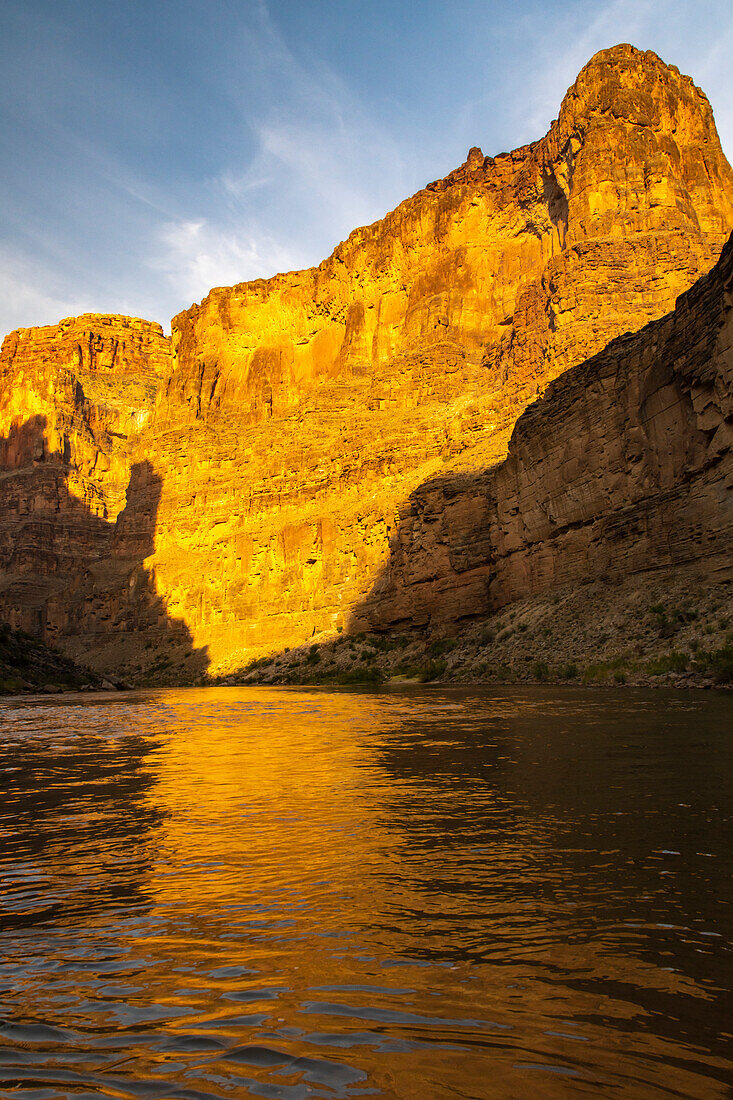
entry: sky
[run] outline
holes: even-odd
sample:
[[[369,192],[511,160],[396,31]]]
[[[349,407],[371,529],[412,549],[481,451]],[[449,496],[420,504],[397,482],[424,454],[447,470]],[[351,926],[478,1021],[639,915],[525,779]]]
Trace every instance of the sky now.
[[[733,160],[733,1],[725,0],[336,0],[0,0],[0,157],[0,333],[85,312],[123,313],[159,321],[168,332],[171,317],[216,287],[317,263],[356,227],[373,221],[418,189],[461,164],[472,144],[492,155],[543,136],[576,74],[596,51],[624,41],[651,50],[693,77],[711,99],[724,149]]]

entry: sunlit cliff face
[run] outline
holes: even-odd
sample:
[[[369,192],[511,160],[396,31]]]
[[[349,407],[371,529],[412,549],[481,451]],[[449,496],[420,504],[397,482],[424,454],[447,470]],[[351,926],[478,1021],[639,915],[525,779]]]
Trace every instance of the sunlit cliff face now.
[[[86,315],[41,328],[16,330],[5,339],[2,351],[2,383],[0,387],[0,457],[5,470],[21,470],[35,463],[60,461],[65,468],[67,490],[95,516],[113,522],[124,506],[131,465],[130,446],[150,418],[160,380],[170,369],[170,344],[158,324],[120,316]]]
[[[0,538],[6,580],[2,613],[18,622],[42,619],[44,631],[105,667],[139,665],[142,635],[158,638],[173,624],[215,671],[365,620],[363,605],[389,578],[394,552],[416,540],[405,506],[413,490],[439,475],[457,477],[450,506],[480,528],[486,503],[460,483],[461,473],[489,469],[503,459],[512,425],[553,378],[602,349],[613,337],[661,316],[715,260],[733,224],[733,175],[720,147],[709,103],[692,81],[651,54],[620,46],[594,56],[567,94],[548,135],[532,145],[490,159],[474,148],[463,166],[407,200],[381,221],[356,231],[317,268],[215,291],[173,320],[172,356],[158,327],[118,318],[82,319],[86,342],[76,339],[74,324],[13,334],[3,347],[0,428],[13,477],[0,487],[8,524]],[[439,587],[450,572],[447,618],[481,613],[489,607],[489,561],[420,533],[422,553],[410,557],[404,583]],[[83,519],[69,497],[108,522],[124,514],[112,537],[96,531],[81,576],[70,582],[62,551],[70,536],[83,543]],[[21,454],[11,441],[33,417],[45,417],[41,441]],[[53,455],[61,484],[38,472]],[[406,626],[399,613],[376,626]],[[17,558],[19,518],[24,554]]]

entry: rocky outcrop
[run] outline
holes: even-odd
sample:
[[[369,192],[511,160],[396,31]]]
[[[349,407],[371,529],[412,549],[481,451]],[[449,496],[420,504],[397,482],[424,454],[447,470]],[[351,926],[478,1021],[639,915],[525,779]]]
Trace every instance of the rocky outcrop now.
[[[635,573],[693,566],[696,573],[713,581],[733,578],[733,238],[713,271],[678,299],[674,313],[636,334],[615,340],[601,353],[552,384],[544,398],[526,411],[514,430],[507,459],[491,481],[491,537],[495,568],[494,601],[504,604],[530,591],[601,577],[613,582]]]
[[[17,330],[5,338],[0,356],[0,469],[8,472],[51,461],[62,462],[68,488],[93,515],[113,521],[123,506],[131,465],[131,440],[138,437],[154,408],[159,380],[170,370],[170,343],[157,323],[120,316],[86,315],[61,321],[59,325]]]
[[[495,526],[482,485],[483,473],[505,457],[512,425],[552,379],[600,351],[611,339],[667,313],[677,296],[711,267],[733,226],[733,174],[720,148],[709,102],[689,79],[651,54],[623,45],[596,55],[581,72],[544,139],[496,158],[471,149],[465,165],[425,188],[374,225],[357,230],[318,267],[213,292],[173,320],[171,366],[161,334],[150,335],[143,354],[109,356],[111,392],[101,386],[101,368],[82,365],[80,405],[63,379],[73,364],[72,340],[57,362],[49,353],[37,382],[30,366],[13,388],[13,420],[4,430],[8,471],[2,491],[22,523],[1,536],[0,612],[36,617],[45,635],[68,647],[92,647],[100,666],[123,659],[122,636],[165,632],[170,621],[181,623],[215,672],[367,617],[395,621],[395,598],[379,597],[418,498],[442,510],[439,523],[474,535],[447,550],[429,536],[407,539],[413,549],[404,576],[413,587],[443,585],[454,605],[448,619],[489,607],[489,544]],[[53,464],[66,489],[106,526],[96,529],[92,567],[68,583],[76,548],[62,565],[58,547],[73,547],[76,505],[63,499],[59,482],[36,493]],[[10,337],[2,354],[5,379],[19,379],[16,347],[24,335]],[[52,601],[42,547],[55,543]],[[117,408],[118,428],[107,429],[108,408]],[[129,540],[139,514],[146,532]],[[127,394],[115,379],[137,378]],[[130,658],[139,653],[139,641],[129,640]],[[445,487],[435,496],[431,487],[437,477]],[[520,565],[507,566],[507,585]]]
[[[699,588],[733,581],[733,237],[712,272],[679,298],[674,312],[634,334],[618,338],[597,355],[561,376],[520,418],[511,436],[508,458],[496,468],[472,477],[444,477],[420,487],[405,510],[388,566],[352,622],[354,628],[425,627],[437,633],[454,632],[480,608],[495,609],[530,596],[597,580],[615,586],[632,577],[689,574]]]
[[[0,616],[15,626],[51,640],[77,633],[81,625],[87,634],[104,611],[100,592],[122,588],[115,601],[126,609],[126,625],[131,629],[143,620],[129,603],[137,589],[131,570],[152,551],[158,481],[145,463],[134,464],[134,445],[154,408],[159,382],[170,366],[170,344],[158,324],[124,317],[87,315],[52,326],[19,330],[5,339],[0,357],[0,593]],[[136,493],[135,518],[125,508],[129,488]],[[107,608],[104,631],[115,626]]]

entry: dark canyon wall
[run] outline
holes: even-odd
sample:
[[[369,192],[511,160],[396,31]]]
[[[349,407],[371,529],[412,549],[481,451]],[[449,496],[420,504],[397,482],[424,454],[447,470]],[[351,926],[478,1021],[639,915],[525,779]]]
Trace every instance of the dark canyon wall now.
[[[378,629],[428,626],[436,632],[454,631],[480,607],[494,608],[560,586],[598,580],[615,583],[635,574],[689,571],[709,583],[733,581],[733,237],[712,272],[679,298],[675,311],[639,332],[616,339],[599,354],[564,374],[522,415],[512,433],[507,460],[491,471],[438,479],[421,486],[403,512],[389,564],[352,620],[353,627]]]

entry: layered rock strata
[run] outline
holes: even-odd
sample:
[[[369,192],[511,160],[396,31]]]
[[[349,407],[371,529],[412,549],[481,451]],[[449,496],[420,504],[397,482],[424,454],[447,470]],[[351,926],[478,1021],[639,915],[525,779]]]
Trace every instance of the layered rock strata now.
[[[158,398],[151,415],[136,394],[124,404],[119,448],[98,446],[94,416],[88,429],[93,442],[65,450],[55,436],[57,396],[42,399],[31,370],[17,386],[24,420],[13,432],[43,431],[44,449],[40,457],[11,445],[9,481],[27,478],[28,493],[2,514],[24,516],[2,547],[0,614],[40,614],[46,635],[82,652],[91,649],[100,665],[125,659],[120,640],[132,631],[162,632],[172,620],[182,625],[217,670],[356,622],[365,603],[370,621],[385,607],[384,626],[395,618],[389,601],[368,596],[386,577],[418,491],[440,474],[452,487],[435,500],[448,526],[483,532],[463,545],[461,569],[445,548],[426,537],[406,567],[412,585],[446,584],[456,604],[448,619],[489,607],[487,531],[492,529],[480,472],[501,462],[515,420],[554,378],[596,353],[614,337],[660,316],[715,261],[733,225],[733,175],[720,147],[709,103],[692,81],[648,52],[620,46],[596,55],[581,72],[545,139],[490,158],[474,148],[461,168],[419,192],[374,225],[357,230],[317,268],[211,292],[203,302],[174,318],[170,368],[161,344]],[[66,503],[57,505],[52,534],[31,535],[39,510],[45,522],[55,508],[44,488],[37,507],[33,487],[47,456],[59,454],[73,497],[102,517],[104,539],[82,581],[64,588],[58,554],[51,616],[48,590],[38,579],[44,541],[69,542]],[[22,566],[35,580],[18,589],[17,546],[30,546]]]
[[[419,487],[405,510],[389,563],[364,604],[353,615],[352,626],[371,629],[425,627],[436,633],[454,633],[459,623],[473,617],[477,602],[491,611],[528,596],[597,580],[616,586],[636,575],[683,575],[687,571],[699,587],[733,582],[733,236],[712,272],[679,298],[674,311],[636,334],[619,337],[597,355],[561,376],[520,418],[512,434],[507,459],[496,468],[473,476],[445,477]]]
[[[154,409],[159,381],[170,368],[170,342],[157,323],[118,316],[86,315],[64,320],[56,326],[18,330],[4,339],[0,362],[0,618],[53,641],[77,629],[76,611],[100,605],[96,593],[122,583],[124,594],[118,601],[129,606],[132,591],[130,568],[152,552],[156,500],[147,499],[160,482],[144,463],[134,466],[133,447]],[[136,494],[135,514],[123,514],[129,489]],[[140,617],[128,608],[127,626],[134,629]],[[125,560],[120,569],[115,557]]]
[[[94,515],[113,522],[124,505],[131,464],[131,440],[138,437],[153,412],[160,378],[169,373],[171,359],[170,342],[157,323],[125,317],[90,314],[64,320],[55,326],[17,330],[5,338],[0,355],[0,469],[12,471],[51,461],[63,463],[68,490]]]

